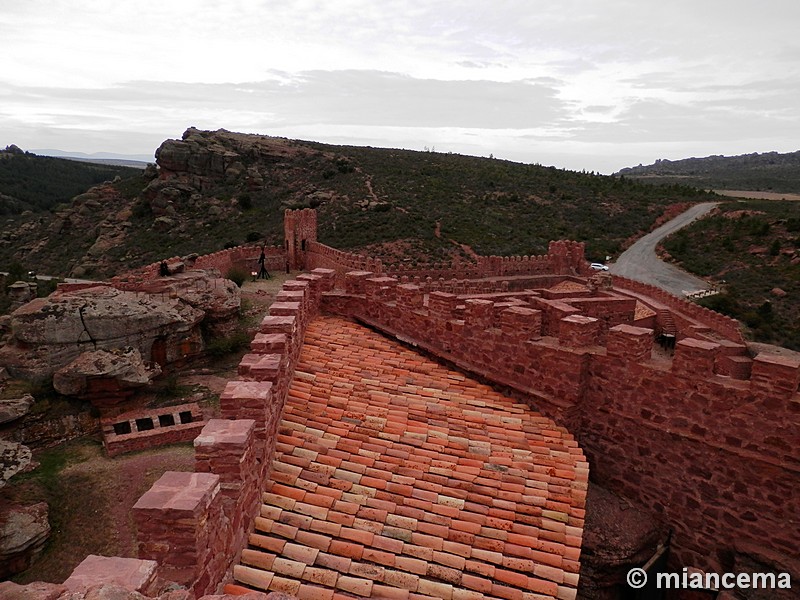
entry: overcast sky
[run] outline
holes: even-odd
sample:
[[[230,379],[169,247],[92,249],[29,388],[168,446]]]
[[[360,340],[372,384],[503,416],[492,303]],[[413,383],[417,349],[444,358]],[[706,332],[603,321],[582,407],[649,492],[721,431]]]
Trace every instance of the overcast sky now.
[[[187,127],[241,131],[334,143],[455,152],[606,173],[655,159],[800,149],[800,0],[448,0],[216,0],[75,0],[3,0],[0,6],[0,147],[13,143],[23,148],[150,155],[164,139],[179,137]]]

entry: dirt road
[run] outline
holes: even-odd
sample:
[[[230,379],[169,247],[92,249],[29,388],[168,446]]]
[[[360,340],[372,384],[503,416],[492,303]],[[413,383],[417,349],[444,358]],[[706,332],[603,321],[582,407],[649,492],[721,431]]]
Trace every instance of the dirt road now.
[[[614,264],[609,265],[611,273],[657,286],[675,295],[682,297],[688,292],[710,289],[709,283],[659,259],[655,252],[656,246],[661,239],[682,228],[713,209],[717,204],[710,202],[697,204],[685,212],[643,237],[622,253]]]

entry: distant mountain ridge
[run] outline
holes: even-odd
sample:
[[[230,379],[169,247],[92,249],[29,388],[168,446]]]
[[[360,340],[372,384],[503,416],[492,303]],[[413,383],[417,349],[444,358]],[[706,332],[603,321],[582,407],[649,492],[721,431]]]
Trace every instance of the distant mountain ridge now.
[[[65,151],[57,149],[31,149],[30,153],[42,156],[61,158],[97,164],[116,166],[125,166],[144,169],[147,165],[155,162],[153,155],[139,154],[125,154],[102,152],[89,153],[73,151]]]
[[[800,151],[782,154],[777,152],[757,153],[734,156],[715,155],[702,158],[691,158],[673,161],[665,159],[658,160],[652,165],[625,168],[614,174],[649,182],[663,184],[676,183],[710,189],[730,189],[787,193],[800,193]]]
[[[629,180],[455,154],[341,146],[224,131],[201,131],[190,127],[180,139],[166,140],[156,152],[156,165],[110,185],[87,186],[64,204],[8,220],[0,236],[0,262],[35,265],[38,272],[79,277],[104,277],[167,257],[206,253],[246,242],[283,245],[283,210],[314,206],[319,213],[320,241],[342,250],[355,250],[383,260],[385,264],[430,265],[472,260],[472,255],[536,255],[545,253],[551,239],[573,239],[586,242],[588,256],[599,258],[612,255],[632,239],[649,230],[666,212],[708,198],[705,193],[680,185],[664,189]],[[91,165],[62,160],[39,158],[87,168]]]
[[[96,164],[55,157],[43,156],[24,151],[12,144],[0,151],[0,215],[14,215],[29,211],[37,212],[48,211],[60,204],[69,203],[73,197],[102,182],[113,180],[118,177],[125,178],[140,174],[142,171],[125,166],[106,164]]]

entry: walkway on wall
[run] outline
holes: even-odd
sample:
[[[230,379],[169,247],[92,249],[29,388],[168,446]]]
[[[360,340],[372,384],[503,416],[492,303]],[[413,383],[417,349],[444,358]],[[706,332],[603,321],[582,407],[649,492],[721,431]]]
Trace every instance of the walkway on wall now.
[[[588,471],[582,451],[569,433],[536,412],[363,327],[338,318],[323,317],[309,325],[279,432],[276,455],[255,530],[233,574],[238,583],[259,589],[286,592],[300,597],[325,599],[361,597],[422,599],[461,598],[575,598]]]

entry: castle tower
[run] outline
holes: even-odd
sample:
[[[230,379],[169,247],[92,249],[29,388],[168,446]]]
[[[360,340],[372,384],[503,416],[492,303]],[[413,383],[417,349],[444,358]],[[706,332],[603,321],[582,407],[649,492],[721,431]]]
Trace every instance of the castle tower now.
[[[302,270],[306,268],[305,254],[309,243],[317,241],[317,215],[316,210],[312,209],[291,210],[286,208],[284,219],[284,232],[289,270]]]
[[[585,246],[584,242],[580,242],[559,240],[550,242],[548,250],[548,255],[551,262],[551,267],[554,273],[564,275],[581,273],[582,269],[585,264]]]

